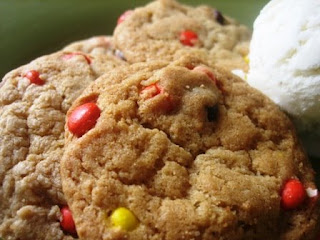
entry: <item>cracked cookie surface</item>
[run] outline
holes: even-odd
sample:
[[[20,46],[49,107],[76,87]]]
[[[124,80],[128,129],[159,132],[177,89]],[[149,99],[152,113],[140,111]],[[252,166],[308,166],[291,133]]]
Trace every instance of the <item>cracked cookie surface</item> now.
[[[191,7],[186,5],[180,4],[173,0],[157,0],[143,7],[137,8],[124,14],[125,18],[119,23],[114,32],[114,46],[121,51],[126,59],[130,62],[139,62],[153,60],[168,60],[177,59],[176,52],[193,51],[201,51],[208,55],[208,59],[215,64],[231,69],[240,68],[246,71],[247,65],[243,58],[248,54],[250,36],[251,36],[250,30],[245,26],[238,23],[234,20],[227,16],[223,16],[219,11],[208,6]]]
[[[0,180],[1,184],[0,191],[0,237],[6,240],[40,240],[45,239],[50,240],[73,239],[74,237],[62,231],[59,221],[61,217],[60,208],[66,204],[61,185],[60,174],[60,160],[62,156],[64,144],[64,133],[65,115],[74,100],[89,83],[93,81],[104,72],[125,63],[112,56],[93,50],[98,46],[90,41],[90,53],[80,52],[84,49],[69,49],[39,58],[7,74],[3,79],[0,94]],[[82,46],[86,46],[86,41],[82,41]]]
[[[171,63],[159,61],[139,63],[105,74],[88,87],[74,103],[67,115],[67,123],[79,109],[89,103],[99,110],[99,114],[88,115],[79,122],[90,121],[90,126],[83,135],[77,136],[66,127],[66,147],[61,164],[61,174],[64,191],[73,215],[80,238],[88,240],[113,239],[164,239],[168,240],[187,239],[210,239],[214,240],[231,239],[280,239],[284,240],[313,239],[316,233],[319,213],[318,202],[309,197],[293,211],[286,211],[281,206],[281,193],[283,184],[289,179],[299,179],[305,188],[315,188],[313,172],[297,140],[293,126],[289,120],[270,100],[238,78],[221,69],[205,67],[206,63],[191,57],[186,57]]]
[[[86,53],[91,54],[113,54],[113,49],[114,51],[112,36],[106,36],[102,35],[100,36],[95,36],[88,39],[80,40],[72,43],[63,48],[64,51],[78,52],[77,51]]]

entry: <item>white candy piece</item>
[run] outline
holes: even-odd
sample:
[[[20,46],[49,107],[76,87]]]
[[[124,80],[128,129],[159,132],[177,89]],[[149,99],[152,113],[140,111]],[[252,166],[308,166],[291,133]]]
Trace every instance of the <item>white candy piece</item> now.
[[[314,189],[309,187],[306,189],[306,192],[309,198],[317,197],[318,195],[318,189]]]

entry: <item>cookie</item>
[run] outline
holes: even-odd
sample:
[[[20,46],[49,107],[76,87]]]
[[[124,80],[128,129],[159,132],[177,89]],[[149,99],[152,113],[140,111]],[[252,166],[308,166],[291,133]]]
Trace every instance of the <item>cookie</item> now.
[[[80,52],[92,55],[93,56],[98,56],[101,60],[96,62],[92,67],[94,72],[95,72],[99,75],[101,75],[105,72],[105,68],[104,63],[108,63],[111,57],[111,59],[117,58],[123,62],[125,62],[125,60],[121,54],[117,51],[115,49],[113,45],[113,41],[112,36],[95,36],[88,39],[82,40],[77,41],[70,44],[63,48],[63,51],[72,52]],[[120,62],[118,61],[116,60],[116,62]]]
[[[168,60],[177,59],[175,56],[177,51],[193,51],[200,50],[209,53],[208,59],[215,64],[223,65],[229,69],[239,68],[245,70],[247,69],[247,64],[243,58],[248,54],[249,42],[251,34],[248,28],[238,23],[230,17],[223,15],[218,10],[207,6],[191,7],[180,4],[173,0],[159,0],[151,3],[146,6],[127,11],[119,18],[117,26],[114,31],[114,44],[115,48],[121,51],[126,59],[131,63],[153,60]]]
[[[246,239],[314,239],[319,223],[319,211],[318,192],[314,183],[314,173],[298,141],[292,123],[269,99],[226,70],[206,67],[206,63],[189,56],[174,62],[156,61],[135,64],[106,73],[89,86],[67,112],[66,129],[66,148],[60,165],[63,189],[74,219],[79,237],[86,240],[127,239],[164,239],[168,240],[187,239],[228,239],[233,240]]]
[[[78,41],[70,44],[63,49],[66,51],[80,51],[85,53],[96,54],[105,54],[115,56],[121,60],[126,61],[124,57],[122,52],[116,49],[115,48],[113,42],[113,37],[111,36],[95,36],[88,39]]]
[[[79,52],[81,52],[91,54],[113,54],[114,49],[112,41],[112,36],[95,36],[88,39],[80,40],[72,43],[63,48],[64,51]]]
[[[90,41],[91,54],[81,52],[82,49],[74,49],[78,51],[62,51],[49,55],[41,57],[7,74],[3,79],[0,94],[0,189],[0,237],[6,240],[20,239],[27,240],[39,240],[46,239],[51,240],[74,239],[71,233],[62,229],[59,222],[62,217],[59,209],[67,205],[62,191],[60,176],[60,160],[62,156],[64,144],[64,133],[65,115],[74,100],[87,85],[103,73],[111,69],[126,63],[110,55],[97,53]],[[83,41],[83,48],[87,44]]]

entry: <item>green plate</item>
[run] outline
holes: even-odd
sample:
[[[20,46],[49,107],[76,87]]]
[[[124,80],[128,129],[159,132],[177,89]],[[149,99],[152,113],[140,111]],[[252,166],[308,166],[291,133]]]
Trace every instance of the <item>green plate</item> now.
[[[96,35],[111,35],[116,24],[116,20],[121,13],[128,9],[143,5],[151,1],[143,0],[9,0],[0,0],[0,52],[1,56],[0,73],[0,79],[6,73],[19,66],[27,63],[33,59],[42,55],[50,53],[59,49],[70,42],[90,37]],[[247,26],[252,27],[253,22],[260,10],[269,0],[181,0],[180,2],[194,5],[207,4],[217,8],[222,12],[236,19]],[[320,159],[312,158],[312,163],[316,171],[320,171]]]

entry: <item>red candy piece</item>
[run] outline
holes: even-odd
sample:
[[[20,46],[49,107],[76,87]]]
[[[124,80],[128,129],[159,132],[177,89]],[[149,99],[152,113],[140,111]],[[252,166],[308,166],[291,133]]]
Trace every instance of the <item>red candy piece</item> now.
[[[204,73],[212,80],[213,80],[213,81],[219,90],[220,89],[223,93],[224,91],[222,84],[208,68],[204,66],[197,66],[191,70],[196,71]]]
[[[188,63],[185,67],[189,69],[189,70],[193,70],[195,67],[193,63]]]
[[[97,120],[100,116],[101,111],[100,110],[98,106],[94,103],[93,102],[89,102],[79,106],[73,110],[73,111],[68,117],[68,122],[67,124],[70,131],[71,132],[78,137],[80,137],[95,126]]]
[[[192,70],[195,71],[196,71],[204,73],[212,80],[213,80],[215,84],[217,81],[216,77],[215,76],[207,67],[203,66],[197,66]]]
[[[304,186],[299,180],[295,179],[290,179],[290,180],[286,182],[283,188],[281,195],[281,206],[285,209],[287,210],[294,209],[298,207],[305,201],[307,195]]]
[[[184,31],[183,30],[180,34],[180,41],[183,45],[190,46],[194,46],[195,44],[198,40],[198,36],[195,32],[188,30]]]
[[[117,21],[117,25],[118,25],[124,21],[126,21],[124,20],[134,12],[132,10],[128,10],[126,11],[119,17]]]
[[[161,93],[162,91],[163,93],[163,89],[157,84],[159,83],[154,83],[150,85],[143,88],[141,92],[141,94],[145,96],[144,98],[146,99],[151,98]]]
[[[74,221],[72,215],[72,214],[68,206],[64,206],[66,207],[62,207],[60,211],[62,215],[62,220],[61,218],[60,224],[63,230],[67,232],[72,234],[76,234],[76,230]]]
[[[43,85],[45,83],[40,77],[40,75],[38,71],[34,70],[31,70],[29,71],[23,76],[29,79],[31,83],[38,85]]]
[[[73,53],[69,53],[64,55],[63,58],[64,60],[68,60],[75,56],[83,56],[89,65],[90,63],[91,65],[91,59],[86,55],[82,53],[79,53],[75,52]]]
[[[144,87],[140,93],[143,99],[149,99],[154,97],[160,94],[162,94],[162,98],[161,102],[158,103],[158,109],[163,111],[168,112],[174,109],[174,105],[172,97],[168,94],[170,93],[165,92],[163,88],[156,83],[151,84],[151,85]]]

